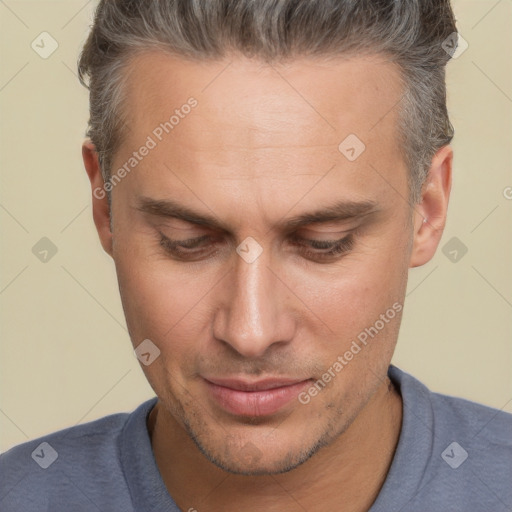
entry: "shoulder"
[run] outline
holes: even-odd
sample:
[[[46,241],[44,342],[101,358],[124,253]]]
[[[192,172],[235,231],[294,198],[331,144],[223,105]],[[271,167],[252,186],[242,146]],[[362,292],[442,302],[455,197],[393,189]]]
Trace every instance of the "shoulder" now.
[[[512,506],[512,488],[510,484],[512,480],[512,415],[502,410],[490,407],[464,399],[437,393],[432,393],[432,402],[437,436],[440,442],[436,443],[441,457],[453,470],[467,463],[467,469],[471,470],[473,477],[479,480],[479,484],[483,484],[494,494],[502,498],[505,503]]]
[[[151,400],[140,406],[134,413],[118,413],[80,425],[64,429],[24,443],[14,447],[0,455],[0,509],[7,511],[23,510],[28,511],[45,509],[61,510],[49,506],[60,502],[74,510],[87,510],[95,500],[94,496],[110,494],[118,497],[122,502],[125,495],[127,500],[129,496],[124,477],[119,450],[119,437],[130,417],[154,401]]]
[[[504,411],[468,400],[439,393],[432,393],[432,403],[437,417],[442,418],[446,427],[458,432],[475,440],[478,439],[483,443],[487,443],[491,445],[497,445],[505,449],[512,450],[512,414],[508,413]]]
[[[106,454],[115,444],[114,440],[125,424],[128,413],[119,413],[104,417],[94,421],[57,431],[23,443],[14,447],[0,455],[0,469],[8,467],[11,472],[17,468],[25,468],[36,464],[40,467],[48,467],[58,462],[60,450],[69,457],[71,448],[74,458],[83,457],[90,457],[94,452],[95,456]]]
[[[412,474],[418,472],[411,488],[419,503],[429,503],[433,508],[445,506],[451,497],[457,497],[458,503],[454,510],[494,511],[508,510],[512,503],[512,414],[465,399],[430,391],[423,383],[393,366],[389,375],[402,394],[404,405],[400,466],[400,478],[404,478],[404,467]],[[415,461],[415,467],[409,467],[407,460],[412,457]]]
[[[512,414],[504,411],[462,398],[431,391],[423,384],[415,378],[392,365],[390,372],[393,382],[397,383],[409,406],[414,406],[414,403],[419,401],[423,406],[428,405],[431,409],[434,430],[449,431],[464,438],[469,438],[474,441],[479,440],[483,443],[487,443],[500,446],[506,450],[512,448]]]

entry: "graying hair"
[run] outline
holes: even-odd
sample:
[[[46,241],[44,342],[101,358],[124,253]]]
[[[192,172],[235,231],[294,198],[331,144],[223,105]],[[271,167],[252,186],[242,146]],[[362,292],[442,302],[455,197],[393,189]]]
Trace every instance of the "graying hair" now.
[[[443,42],[456,32],[455,19],[449,0],[100,0],[92,28],[79,59],[78,68],[81,83],[90,89],[90,118],[87,132],[97,151],[104,181],[110,179],[112,160],[127,126],[123,111],[125,69],[131,58],[142,51],[162,50],[184,58],[203,60],[223,59],[228,52],[258,58],[266,62],[284,61],[303,56],[318,57],[334,57],[341,55],[383,54],[398,65],[403,84],[404,94],[397,108],[399,116],[398,133],[402,155],[409,172],[410,198],[413,203],[418,201],[434,155],[442,147],[450,143],[454,134],[446,106],[445,66],[451,57],[443,47]]]

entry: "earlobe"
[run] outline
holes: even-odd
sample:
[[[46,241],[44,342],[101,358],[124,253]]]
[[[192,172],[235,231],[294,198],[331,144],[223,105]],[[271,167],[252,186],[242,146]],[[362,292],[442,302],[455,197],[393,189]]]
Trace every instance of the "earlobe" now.
[[[415,267],[423,265],[432,259],[440,242],[445,225],[452,180],[453,149],[449,146],[443,146],[433,158],[427,179],[423,187],[420,203],[415,206],[413,224],[414,234],[413,244],[409,267]]]
[[[82,144],[82,155],[85,168],[91,184],[92,194],[93,219],[102,245],[105,251],[112,256],[113,254],[112,234],[110,228],[110,206],[108,200],[107,193],[104,187],[104,180],[102,175],[97,152],[93,143],[89,139]]]

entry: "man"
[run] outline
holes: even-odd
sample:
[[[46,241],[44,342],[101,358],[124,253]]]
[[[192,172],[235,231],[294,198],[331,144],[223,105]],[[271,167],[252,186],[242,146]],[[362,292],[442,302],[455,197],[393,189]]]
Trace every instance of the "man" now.
[[[1,511],[236,511],[503,511],[512,509],[512,416],[474,403],[433,393],[390,363],[399,331],[409,268],[423,265],[434,256],[444,228],[451,184],[453,131],[446,110],[444,72],[450,54],[444,49],[457,30],[448,0],[281,0],[109,0],[101,1],[79,64],[80,76],[90,87],[91,119],[82,157],[92,186],[94,220],[103,247],[115,261],[124,311],[134,349],[157,396],[130,414],[117,414],[15,447],[1,457]]]

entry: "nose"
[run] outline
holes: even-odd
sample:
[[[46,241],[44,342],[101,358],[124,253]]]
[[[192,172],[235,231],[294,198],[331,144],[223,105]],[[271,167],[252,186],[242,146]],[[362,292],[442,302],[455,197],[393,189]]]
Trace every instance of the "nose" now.
[[[235,263],[231,271],[222,282],[223,289],[218,297],[221,303],[216,313],[213,333],[216,339],[220,340],[229,345],[241,355],[247,358],[256,358],[262,356],[273,345],[288,343],[292,339],[295,327],[293,315],[287,309],[287,287],[278,279],[279,272],[271,268],[269,250],[264,250],[256,259],[250,263],[236,253],[234,255]]]

